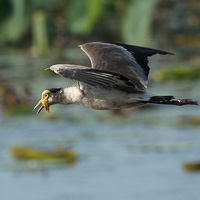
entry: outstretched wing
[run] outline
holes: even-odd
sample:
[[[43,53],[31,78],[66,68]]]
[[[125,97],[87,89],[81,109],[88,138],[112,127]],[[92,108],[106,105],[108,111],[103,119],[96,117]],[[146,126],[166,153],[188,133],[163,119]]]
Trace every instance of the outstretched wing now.
[[[149,59],[148,61],[148,57],[152,56],[156,54],[167,55],[165,54],[175,55],[172,53],[160,50],[144,47],[137,46],[124,44],[115,43],[115,44],[123,47],[131,53],[132,55],[136,60],[140,66],[144,71],[147,77],[148,77],[150,69],[148,65]]]
[[[81,45],[80,44],[81,49],[87,54],[91,62],[92,68],[102,70],[107,72],[114,73],[121,75],[127,79],[133,85],[134,89],[143,92],[146,90],[149,71],[148,61],[148,57],[157,54],[161,54],[163,55],[168,54],[172,54],[167,52],[149,48],[142,47],[123,44],[106,43],[100,42],[91,42]]]
[[[148,76],[149,72],[148,61],[148,57],[157,54],[170,54],[170,53],[158,50],[142,47],[128,45],[122,44],[115,44],[99,42],[93,42],[80,45],[82,50],[87,54],[91,61],[92,68],[83,66],[72,65],[68,64],[59,64],[51,66],[50,69],[61,76],[82,82],[98,88],[109,89],[113,88],[123,90],[129,92],[145,92],[147,85]]]
[[[74,80],[82,82],[97,88],[105,89],[109,90],[114,88],[117,89],[123,90],[129,92],[137,92],[134,87],[129,81],[130,80],[121,75],[109,72],[103,70],[95,69],[89,67],[81,66],[66,64],[57,64],[52,66],[51,65],[50,69],[61,76]]]

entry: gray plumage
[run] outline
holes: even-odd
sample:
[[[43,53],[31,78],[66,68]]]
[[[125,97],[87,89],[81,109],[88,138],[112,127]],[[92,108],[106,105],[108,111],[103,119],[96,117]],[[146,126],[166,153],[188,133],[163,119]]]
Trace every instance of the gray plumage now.
[[[148,62],[148,57],[157,54],[172,54],[167,52],[148,48],[126,45],[119,45],[107,43],[97,42],[85,43],[87,44],[80,45],[81,49],[87,54],[91,62],[91,69],[90,67],[71,65],[55,65],[50,68],[52,70],[56,73],[67,78],[83,82],[93,86],[105,89],[111,89],[113,88],[123,90],[129,92],[146,92],[149,71]]]

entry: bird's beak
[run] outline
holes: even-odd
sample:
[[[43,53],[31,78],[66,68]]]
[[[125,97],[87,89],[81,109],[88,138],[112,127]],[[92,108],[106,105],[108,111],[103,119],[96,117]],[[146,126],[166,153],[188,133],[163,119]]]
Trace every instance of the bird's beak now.
[[[41,105],[41,106],[37,112],[38,115],[42,109],[45,108],[47,114],[49,111],[48,96],[47,94],[46,96],[46,89],[42,94],[42,98],[41,99],[34,108],[34,110]]]

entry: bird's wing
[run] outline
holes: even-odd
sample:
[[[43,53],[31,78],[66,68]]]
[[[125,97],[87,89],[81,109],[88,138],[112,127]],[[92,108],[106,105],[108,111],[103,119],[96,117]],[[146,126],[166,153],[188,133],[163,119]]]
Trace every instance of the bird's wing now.
[[[108,72],[103,70],[95,69],[89,67],[81,66],[66,64],[58,64],[51,66],[50,69],[61,76],[74,80],[82,82],[97,88],[105,89],[109,90],[114,88],[117,89],[123,90],[129,92],[136,92],[136,90],[134,90],[134,86],[132,84],[127,78],[122,75],[116,74],[112,72]]]
[[[141,92],[145,91],[147,87],[147,83],[149,71],[148,61],[148,57],[157,54],[161,54],[163,55],[168,54],[172,54],[167,52],[149,48],[142,47],[123,44],[119,44],[99,42],[91,42],[81,45],[80,44],[81,49],[87,54],[91,62],[92,68],[102,70],[108,72],[115,73],[121,75],[127,79],[128,79],[135,89]]]

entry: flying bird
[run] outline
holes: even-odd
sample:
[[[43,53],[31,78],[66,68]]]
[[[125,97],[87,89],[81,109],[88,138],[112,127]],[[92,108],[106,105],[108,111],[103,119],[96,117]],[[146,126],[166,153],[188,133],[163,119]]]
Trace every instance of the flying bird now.
[[[191,104],[197,105],[197,102],[191,99],[181,99],[175,100],[174,96],[160,96],[149,93],[146,92],[148,81],[149,70],[148,61],[148,57],[158,54],[164,55],[173,53],[167,52],[150,48],[143,47],[124,44],[97,42],[90,42],[79,46],[87,55],[91,62],[91,67],[69,64],[55,64],[48,68],[57,74],[66,78],[77,81],[79,83],[66,88],[53,88],[42,91],[42,98],[34,108],[34,110],[41,105],[41,106],[37,112],[38,114],[44,107],[47,113],[51,105],[58,104],[62,104],[66,105],[71,104],[76,104],[98,110],[107,110],[127,108],[144,105],[148,103],[159,104],[168,104],[182,106],[180,105]]]

